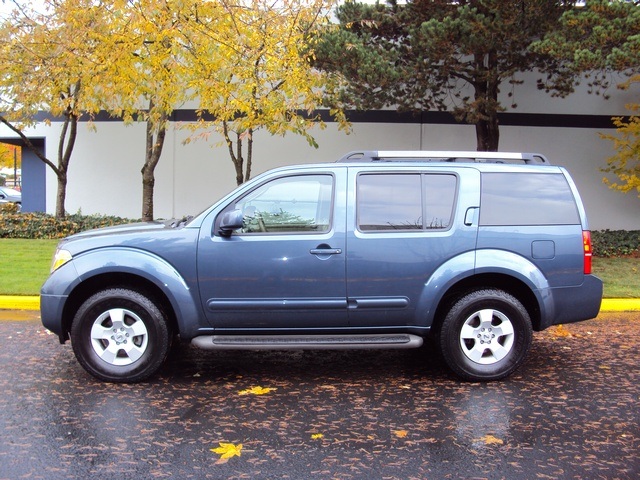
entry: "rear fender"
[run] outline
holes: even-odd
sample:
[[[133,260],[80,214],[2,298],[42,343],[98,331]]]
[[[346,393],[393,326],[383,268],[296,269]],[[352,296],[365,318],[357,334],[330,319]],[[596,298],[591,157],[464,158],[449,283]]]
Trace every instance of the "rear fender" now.
[[[516,279],[520,281],[530,289],[536,300],[538,306],[541,322],[544,323],[546,319],[555,317],[555,308],[551,289],[548,280],[539,268],[528,259],[514,253],[502,250],[489,249],[477,250],[475,274],[502,274]]]
[[[433,323],[439,306],[448,293],[460,283],[477,275],[488,274],[497,274],[516,279],[527,286],[533,294],[539,307],[541,318],[552,318],[554,314],[554,307],[550,288],[547,280],[539,269],[527,259],[513,253],[497,250],[480,250],[475,252],[467,252],[451,259],[440,266],[426,282],[416,310],[416,324],[430,327]]]

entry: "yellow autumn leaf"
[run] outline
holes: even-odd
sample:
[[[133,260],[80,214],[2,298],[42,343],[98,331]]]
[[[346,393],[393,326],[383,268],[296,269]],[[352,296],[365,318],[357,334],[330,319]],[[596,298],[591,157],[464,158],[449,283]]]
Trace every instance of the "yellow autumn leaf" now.
[[[572,335],[569,331],[564,325],[560,324],[556,326],[555,327],[551,332],[554,337],[571,337]]]
[[[238,392],[239,395],[264,395],[276,390],[278,389],[276,388],[256,386],[245,390]]]
[[[478,440],[482,441],[485,445],[500,445],[504,444],[504,441],[490,434],[488,434]]]
[[[311,435],[311,439],[321,439],[325,436],[321,433],[316,433]]]
[[[404,438],[407,436],[408,432],[405,430],[397,430],[393,432],[396,437],[400,438]]]
[[[235,445],[231,443],[219,442],[220,447],[209,449],[214,453],[220,455],[219,463],[224,463],[234,456],[241,456],[242,444]]]

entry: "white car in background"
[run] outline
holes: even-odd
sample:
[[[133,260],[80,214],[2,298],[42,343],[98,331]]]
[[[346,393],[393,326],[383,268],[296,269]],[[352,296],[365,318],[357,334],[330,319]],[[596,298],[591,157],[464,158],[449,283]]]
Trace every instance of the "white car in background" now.
[[[4,186],[0,186],[0,203],[15,203],[18,207],[18,211],[21,211],[22,196],[20,191],[10,188]]]

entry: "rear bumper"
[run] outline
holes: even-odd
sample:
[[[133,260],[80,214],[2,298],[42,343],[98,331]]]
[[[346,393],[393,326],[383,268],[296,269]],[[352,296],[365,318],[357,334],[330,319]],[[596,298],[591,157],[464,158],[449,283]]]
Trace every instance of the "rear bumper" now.
[[[603,291],[603,282],[597,277],[593,275],[586,275],[584,281],[581,285],[573,287],[553,288],[551,292],[553,300],[553,314],[541,320],[539,331],[554,325],[572,323],[590,319],[597,317],[601,307]]]

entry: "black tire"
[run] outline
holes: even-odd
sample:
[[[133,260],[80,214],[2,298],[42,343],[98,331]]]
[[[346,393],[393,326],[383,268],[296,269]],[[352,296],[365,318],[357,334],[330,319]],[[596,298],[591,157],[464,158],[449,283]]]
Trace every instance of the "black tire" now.
[[[97,378],[104,381],[130,383],[141,381],[153,375],[164,362],[170,349],[172,336],[166,316],[153,301],[141,293],[129,289],[113,288],[98,292],[85,301],[78,310],[74,318],[70,333],[73,350],[77,359],[84,369]]]
[[[501,379],[511,374],[522,364],[532,343],[532,328],[530,316],[520,301],[506,292],[496,289],[484,289],[470,292],[459,298],[451,307],[443,320],[438,336],[439,345],[444,359],[453,372],[465,380],[476,381],[488,381]]]

